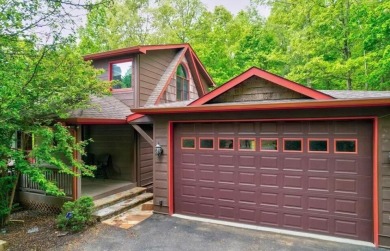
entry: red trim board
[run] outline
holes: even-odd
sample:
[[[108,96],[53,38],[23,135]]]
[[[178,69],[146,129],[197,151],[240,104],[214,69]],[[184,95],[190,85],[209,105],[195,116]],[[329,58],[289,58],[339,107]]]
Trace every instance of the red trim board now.
[[[278,85],[299,93],[311,98],[318,100],[323,99],[333,99],[333,97],[297,83],[286,79],[256,67],[252,67],[243,73],[232,79],[211,92],[200,98],[191,103],[190,106],[199,105],[204,104],[222,94],[226,92],[236,86],[243,83],[246,80],[253,76],[256,76]]]

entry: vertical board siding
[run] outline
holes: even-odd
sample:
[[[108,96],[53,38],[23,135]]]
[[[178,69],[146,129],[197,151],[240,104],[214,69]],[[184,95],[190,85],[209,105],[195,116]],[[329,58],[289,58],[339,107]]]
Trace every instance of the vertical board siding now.
[[[94,141],[88,145],[88,152],[93,154],[96,162],[103,154],[110,154],[112,157],[112,169],[108,173],[109,179],[125,180],[135,182],[134,171],[134,129],[129,125],[93,125],[88,127],[87,131],[86,138],[90,138]]]
[[[378,134],[379,146],[378,150],[379,152],[378,160],[379,170],[379,225],[379,235],[383,237],[380,240],[380,244],[384,246],[390,246],[390,117],[388,116],[383,118],[379,119],[379,130]]]
[[[176,54],[175,50],[164,50],[160,51],[151,51],[144,55],[140,55],[140,62],[139,85],[139,105],[140,107],[144,106],[148,99],[151,93],[152,93],[158,82],[163,75],[166,69],[174,58]]]

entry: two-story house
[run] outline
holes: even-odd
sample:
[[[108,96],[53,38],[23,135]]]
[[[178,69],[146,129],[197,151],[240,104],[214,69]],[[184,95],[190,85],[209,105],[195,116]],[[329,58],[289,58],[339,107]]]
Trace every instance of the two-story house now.
[[[103,166],[96,178],[74,178],[63,182],[69,197],[76,198],[84,194],[97,198],[136,186],[153,187],[154,212],[192,219],[303,236],[364,245],[390,246],[390,92],[360,91],[318,91],[257,68],[251,68],[210,92],[214,84],[189,44],[176,45],[140,46],[89,55],[84,58],[92,61],[95,67],[104,69],[103,79],[116,80],[110,97],[92,98],[96,107],[73,113],[67,124],[74,126],[75,136],[79,140],[91,138],[95,140],[88,146],[88,156],[85,161]],[[32,195],[31,191],[22,188],[22,193]]]

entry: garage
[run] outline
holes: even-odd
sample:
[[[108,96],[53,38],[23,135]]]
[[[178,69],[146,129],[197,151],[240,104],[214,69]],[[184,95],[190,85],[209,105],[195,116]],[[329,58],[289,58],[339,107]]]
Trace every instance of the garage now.
[[[179,214],[268,227],[326,235],[373,242],[373,203],[372,199],[373,189],[373,129],[372,120],[334,120],[261,121],[190,123],[175,123],[173,129],[174,140],[173,173],[173,196],[174,213]]]

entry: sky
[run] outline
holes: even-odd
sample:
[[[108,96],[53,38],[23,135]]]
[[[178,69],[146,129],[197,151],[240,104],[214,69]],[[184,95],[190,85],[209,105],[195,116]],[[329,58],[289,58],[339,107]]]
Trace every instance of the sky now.
[[[201,0],[207,7],[209,11],[213,11],[214,7],[220,5],[222,5],[227,9],[234,14],[237,14],[240,10],[244,9],[248,6],[250,5],[250,0]],[[270,12],[269,8],[264,6],[259,9],[260,13],[265,17],[268,17]]]

